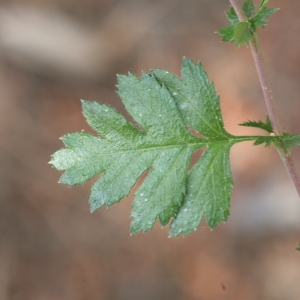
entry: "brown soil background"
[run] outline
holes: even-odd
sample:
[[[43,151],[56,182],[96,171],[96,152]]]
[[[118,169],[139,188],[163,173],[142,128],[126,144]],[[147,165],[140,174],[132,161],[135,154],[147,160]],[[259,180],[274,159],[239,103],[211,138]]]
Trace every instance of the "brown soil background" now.
[[[60,174],[49,165],[50,155],[63,146],[58,138],[68,132],[84,130],[90,131],[82,116],[79,99],[95,100],[107,103],[124,112],[120,100],[115,92],[116,74],[124,74],[129,71],[138,75],[153,68],[163,68],[178,74],[183,56],[202,62],[220,94],[226,129],[233,134],[262,134],[259,130],[252,130],[236,125],[247,120],[265,119],[266,111],[249,49],[245,45],[237,50],[234,45],[221,43],[215,32],[227,23],[223,12],[229,7],[228,0],[89,0],[85,1],[73,0],[11,0],[0,3],[0,189],[0,300],[59,300],[63,299],[82,300],[114,299],[119,300],[151,299],[222,300],[247,299],[300,300],[300,254],[294,250],[300,240],[300,202],[274,148],[267,150],[262,146],[253,147],[250,142],[233,147],[231,165],[235,183],[230,220],[213,231],[203,222],[198,231],[189,236],[168,239],[168,229],[157,226],[150,232],[130,236],[129,232],[131,195],[115,206],[90,214],[87,201],[91,184],[70,188],[57,184]],[[272,0],[271,6],[280,8],[264,31],[260,30],[262,46],[280,120],[285,131],[299,134],[300,56],[300,1]],[[294,150],[295,160],[300,163],[299,150]]]

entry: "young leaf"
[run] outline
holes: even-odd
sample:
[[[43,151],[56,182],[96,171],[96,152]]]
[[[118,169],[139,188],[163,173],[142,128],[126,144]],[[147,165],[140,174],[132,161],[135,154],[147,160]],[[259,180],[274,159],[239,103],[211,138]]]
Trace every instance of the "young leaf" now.
[[[258,121],[250,121],[250,120],[241,124],[238,125],[243,126],[250,127],[259,128],[268,132],[268,133],[272,133],[273,131],[272,125],[268,116],[267,115],[266,122]]]
[[[277,136],[271,133],[269,136],[260,136],[256,137],[254,144],[255,145],[259,145],[265,143],[267,148],[268,147],[272,144],[279,147],[285,149],[289,154],[290,152],[292,147],[295,147],[300,146],[300,135],[293,135],[286,133],[281,134],[283,135]]]
[[[249,0],[245,1],[242,7],[243,10],[248,20],[251,16],[252,16],[255,10],[255,7],[252,0]]]
[[[239,23],[239,20],[237,15],[233,7],[230,7],[229,11],[225,13],[227,17],[227,18],[232,24],[236,24]]]
[[[279,9],[275,8],[267,8],[268,0],[262,0],[255,14],[255,7],[252,0],[246,0],[242,7],[244,13],[248,21],[240,22],[236,13],[232,7],[230,9],[226,14],[227,18],[231,23],[230,25],[224,27],[217,32],[222,36],[222,41],[229,42],[236,42],[236,46],[239,47],[244,43],[248,44],[251,40],[253,36],[256,32],[257,26],[265,27],[269,17]]]
[[[254,143],[254,145],[260,145],[264,143],[265,143],[265,147],[269,148],[271,144],[274,143],[278,142],[279,141],[277,136],[261,136],[257,137]]]
[[[292,147],[295,147],[300,146],[300,135],[292,135],[287,133],[283,133],[283,134],[280,138],[279,142],[277,143],[281,142],[281,146],[289,153],[290,153]]]
[[[300,135],[293,135],[286,133],[281,134],[283,135],[277,136],[273,133],[273,130],[271,122],[268,116],[267,117],[265,122],[259,121],[249,121],[251,120],[238,125],[243,126],[250,127],[259,128],[266,131],[271,135],[267,136],[260,136],[256,137],[254,144],[255,145],[259,145],[265,143],[266,145],[264,146],[268,147],[272,144],[273,144],[280,147],[285,149],[289,154],[292,146],[293,147],[300,146]]]
[[[252,20],[252,23],[256,25],[264,28],[265,27],[267,22],[268,22],[269,17],[277,11],[280,9],[276,8],[269,8],[263,7]]]
[[[262,9],[266,8],[267,4],[268,4],[269,0],[262,0],[259,6],[257,12],[258,10],[258,14]]]
[[[218,97],[201,64],[194,64],[191,60],[184,59],[182,67],[182,80],[169,72],[155,69],[151,74],[144,74],[140,79],[131,74],[127,76],[118,76],[118,92],[126,109],[141,129],[134,126],[111,107],[95,102],[82,101],[83,113],[88,123],[100,136],[97,137],[86,133],[72,133],[65,135],[62,139],[66,147],[53,154],[51,162],[56,169],[65,171],[59,181],[69,185],[81,184],[98,174],[102,174],[92,187],[89,201],[92,212],[104,205],[110,206],[129,194],[131,189],[141,175],[148,171],[146,178],[136,192],[132,206],[132,214],[131,233],[150,230],[158,218],[163,227],[172,219],[170,236],[182,234],[186,235],[197,229],[204,215],[208,224],[212,228],[228,218],[232,184],[229,161],[229,151],[232,145],[243,140],[253,140],[253,137],[236,137],[229,134],[224,128]],[[192,153],[196,148],[206,147],[204,154],[198,162],[189,170]],[[195,137],[187,128],[191,128],[201,134],[204,138]]]
[[[251,27],[250,29],[250,24],[247,20],[247,22],[240,22],[235,26],[234,31],[233,40],[236,41],[237,48],[239,48],[242,44],[247,43],[251,40],[252,36]]]
[[[235,26],[233,25],[229,25],[224,27],[218,31],[216,32],[221,35],[222,35],[222,41],[225,42],[234,42],[234,38]]]

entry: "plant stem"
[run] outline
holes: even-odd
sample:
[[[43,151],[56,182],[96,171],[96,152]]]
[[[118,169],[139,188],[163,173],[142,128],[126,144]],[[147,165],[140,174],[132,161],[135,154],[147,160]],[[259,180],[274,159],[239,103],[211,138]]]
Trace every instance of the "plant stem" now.
[[[231,5],[234,9],[239,19],[239,21],[243,22],[247,21],[247,19],[244,13],[240,7],[236,0],[229,0],[231,4]]]
[[[261,50],[259,39],[257,33],[255,33],[250,43],[250,47],[256,68],[261,86],[269,117],[272,125],[273,131],[276,135],[282,135],[282,131],[277,115],[273,99],[271,88],[268,81],[267,76],[266,70]],[[298,174],[292,157],[288,151],[284,147],[276,147],[290,177],[293,182],[299,196],[300,198],[300,178]],[[240,21],[243,22],[247,21],[247,18],[242,10],[236,0],[229,0],[237,15]]]

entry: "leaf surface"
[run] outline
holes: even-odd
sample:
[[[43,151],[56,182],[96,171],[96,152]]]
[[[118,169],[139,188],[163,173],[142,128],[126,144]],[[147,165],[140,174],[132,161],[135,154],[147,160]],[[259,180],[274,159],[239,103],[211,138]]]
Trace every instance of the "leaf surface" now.
[[[126,109],[136,123],[136,127],[128,121],[112,107],[96,102],[82,101],[83,114],[90,126],[97,132],[98,136],[80,132],[66,134],[62,139],[66,147],[53,154],[51,162],[57,170],[64,170],[59,182],[69,185],[82,184],[96,175],[100,175],[92,187],[89,201],[91,212],[105,205],[110,206],[127,196],[142,174],[147,173],[144,180],[135,193],[132,209],[131,233],[150,230],[158,219],[164,227],[171,220],[171,236],[176,236],[182,233],[186,235],[196,230],[204,216],[208,225],[213,228],[222,221],[226,221],[229,215],[231,191],[233,183],[230,170],[229,151],[232,145],[243,140],[253,140],[253,137],[234,137],[225,130],[220,107],[219,98],[200,63],[196,64],[185,58],[182,65],[182,79],[164,70],[153,70],[151,74],[143,74],[141,80],[132,74],[118,76],[118,92]],[[191,158],[194,150],[205,147],[204,153],[198,162],[191,168]]]

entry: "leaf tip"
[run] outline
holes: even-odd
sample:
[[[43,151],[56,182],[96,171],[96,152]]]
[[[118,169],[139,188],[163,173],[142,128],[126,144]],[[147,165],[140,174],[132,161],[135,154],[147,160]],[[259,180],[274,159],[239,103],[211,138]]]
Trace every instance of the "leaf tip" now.
[[[95,103],[95,101],[90,101],[81,99],[80,102],[81,100],[81,106],[83,111],[84,111],[89,108],[89,107]]]
[[[94,203],[90,201],[89,200],[90,208],[90,213],[92,213],[96,211],[97,210],[97,206],[94,204],[96,203]]]

